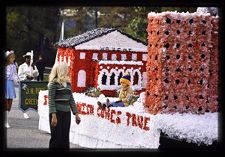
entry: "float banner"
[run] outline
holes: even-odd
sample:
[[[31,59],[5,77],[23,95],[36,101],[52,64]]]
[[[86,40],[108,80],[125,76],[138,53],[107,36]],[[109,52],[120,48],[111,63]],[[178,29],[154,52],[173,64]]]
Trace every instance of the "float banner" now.
[[[127,107],[113,107],[102,109],[98,106],[97,101],[102,100],[100,101],[104,102],[104,98],[100,98],[92,97],[86,95],[82,93],[73,93],[73,97],[76,103],[77,108],[81,118],[81,122],[78,126],[75,121],[75,116],[71,113],[70,142],[76,145],[86,148],[105,148],[109,149],[114,148],[134,148],[138,149],[139,148],[158,149],[159,146],[160,132],[155,121],[155,116],[149,114],[145,112],[142,104],[138,102],[134,102],[136,103]],[[39,124],[38,129],[50,133],[49,114],[48,91],[40,91],[39,94],[38,104]],[[110,102],[113,102],[119,98],[108,97]]]
[[[46,82],[29,81],[22,81],[20,82],[19,91],[19,100],[20,98],[19,104],[21,110],[26,111],[28,109],[32,109],[37,110],[38,102],[38,95],[40,90],[47,90],[47,86],[48,82],[44,81]]]

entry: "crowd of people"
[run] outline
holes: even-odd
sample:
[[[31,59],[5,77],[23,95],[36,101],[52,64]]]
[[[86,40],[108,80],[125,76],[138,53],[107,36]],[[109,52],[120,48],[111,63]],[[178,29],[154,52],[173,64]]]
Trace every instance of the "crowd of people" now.
[[[43,81],[43,75],[45,67],[41,57],[40,57],[38,61],[34,64],[31,60],[32,53],[31,52],[27,52],[23,57],[26,61],[24,63],[18,66],[16,60],[16,56],[13,50],[5,52],[5,61],[6,59],[5,66],[5,127],[9,129],[10,126],[8,122],[8,116],[7,116],[11,109],[13,99],[16,98],[15,86],[18,85],[20,81]],[[28,115],[25,111],[23,114],[24,118],[28,119],[29,117]]]

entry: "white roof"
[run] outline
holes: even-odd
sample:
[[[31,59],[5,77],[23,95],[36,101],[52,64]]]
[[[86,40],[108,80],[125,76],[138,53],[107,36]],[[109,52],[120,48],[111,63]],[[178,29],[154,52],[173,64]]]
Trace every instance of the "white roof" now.
[[[105,35],[99,37],[78,45],[76,46],[75,47],[76,50],[80,49],[85,50],[101,50],[106,48],[106,46],[109,50],[113,50],[113,47],[116,51],[119,47],[121,50],[126,49],[132,51],[148,52],[147,51],[147,46],[140,42],[138,42],[119,32],[120,31],[115,30],[115,31],[109,33]]]

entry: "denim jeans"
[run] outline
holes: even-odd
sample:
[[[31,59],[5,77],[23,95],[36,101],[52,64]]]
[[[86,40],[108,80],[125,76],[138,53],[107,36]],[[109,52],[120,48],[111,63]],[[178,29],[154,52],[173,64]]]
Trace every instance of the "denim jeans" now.
[[[117,101],[115,102],[111,102],[109,106],[110,107],[125,107],[124,103],[121,101]],[[106,103],[103,103],[103,107],[106,107]]]

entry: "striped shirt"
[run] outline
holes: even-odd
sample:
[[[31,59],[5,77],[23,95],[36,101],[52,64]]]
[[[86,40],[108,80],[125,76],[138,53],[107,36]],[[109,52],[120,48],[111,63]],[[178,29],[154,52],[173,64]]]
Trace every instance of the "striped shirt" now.
[[[65,87],[62,85],[56,82],[51,82],[48,87],[48,93],[49,109],[49,113],[54,113],[58,111],[56,110],[67,112],[71,111],[69,110],[71,109],[74,115],[78,112],[74,99],[72,93],[72,88],[70,83],[68,82],[67,81],[67,86]]]

